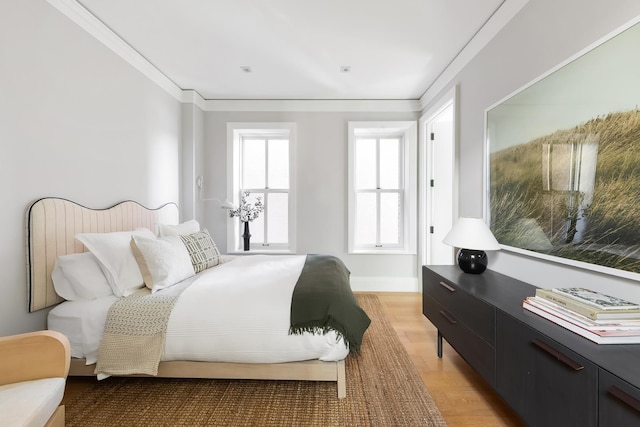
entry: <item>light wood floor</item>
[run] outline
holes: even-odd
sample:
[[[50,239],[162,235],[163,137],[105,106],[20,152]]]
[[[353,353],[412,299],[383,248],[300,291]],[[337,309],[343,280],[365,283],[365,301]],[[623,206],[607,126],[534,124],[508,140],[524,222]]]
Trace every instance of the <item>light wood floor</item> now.
[[[446,421],[450,427],[487,426],[514,426],[519,427],[524,425],[500,398],[468,364],[445,342],[443,350],[443,359],[438,359],[436,352],[436,341],[437,331],[422,313],[421,293],[377,293],[387,316],[421,375],[424,382]],[[88,378],[69,378],[63,403],[93,384],[96,379]]]

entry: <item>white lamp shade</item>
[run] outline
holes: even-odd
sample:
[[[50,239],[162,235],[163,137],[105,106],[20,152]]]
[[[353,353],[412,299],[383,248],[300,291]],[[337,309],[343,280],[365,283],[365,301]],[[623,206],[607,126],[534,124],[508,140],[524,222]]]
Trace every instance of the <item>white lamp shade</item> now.
[[[476,250],[500,250],[501,248],[499,244],[482,218],[476,218],[460,217],[442,241],[443,243],[458,248]]]

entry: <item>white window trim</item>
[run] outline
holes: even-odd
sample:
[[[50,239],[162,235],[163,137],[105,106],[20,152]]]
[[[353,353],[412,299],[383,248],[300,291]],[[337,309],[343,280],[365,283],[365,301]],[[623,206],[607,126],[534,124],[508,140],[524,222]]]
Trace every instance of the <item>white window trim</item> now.
[[[296,134],[296,124],[289,122],[253,122],[249,123],[239,122],[228,122],[227,127],[227,199],[237,205],[239,201],[240,163],[240,135],[245,134],[259,134],[263,136],[287,134],[289,139],[289,197],[288,228],[289,244],[285,249],[282,245],[249,250],[251,254],[262,253],[296,253],[296,178],[295,174],[296,168],[295,160]],[[241,249],[240,225],[238,218],[227,218],[227,253],[247,253]]]
[[[376,121],[374,122],[348,122],[348,218],[349,222],[348,239],[348,254],[417,254],[417,248],[417,121]],[[383,247],[379,248],[356,248],[355,241],[355,217],[356,213],[355,204],[355,146],[356,136],[389,134],[392,133],[399,133],[403,135],[404,142],[403,159],[404,204],[403,209],[404,213],[403,224],[403,246],[398,248]]]

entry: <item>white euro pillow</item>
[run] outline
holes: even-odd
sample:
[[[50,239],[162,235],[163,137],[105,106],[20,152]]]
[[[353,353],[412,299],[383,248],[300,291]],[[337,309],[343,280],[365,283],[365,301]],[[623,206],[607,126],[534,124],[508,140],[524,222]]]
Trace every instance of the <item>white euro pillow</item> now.
[[[191,220],[178,224],[158,224],[159,237],[173,236],[184,235],[188,235],[200,231],[200,227],[199,223],[195,220]]]
[[[131,235],[142,236],[155,240],[155,234],[146,228],[137,228],[136,230],[119,232],[103,233],[84,233],[78,234],[74,237],[85,245],[90,252],[96,257],[105,276],[114,294],[118,297],[128,296],[144,285],[143,279],[130,246]]]
[[[63,298],[70,301],[85,300],[91,300],[114,294],[95,256],[89,252],[83,252],[61,256],[56,258],[52,275],[53,284],[57,294]]]
[[[185,245],[179,236],[169,236],[153,239],[141,236],[133,235],[131,238],[131,247],[140,270],[146,286],[154,292],[171,286],[196,274],[192,265],[191,257]]]

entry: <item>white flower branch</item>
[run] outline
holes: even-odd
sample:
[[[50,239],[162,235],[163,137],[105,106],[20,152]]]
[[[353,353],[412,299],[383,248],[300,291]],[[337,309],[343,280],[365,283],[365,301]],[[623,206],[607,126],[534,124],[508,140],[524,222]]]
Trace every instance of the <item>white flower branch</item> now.
[[[262,198],[259,196],[256,197],[256,202],[253,204],[247,202],[247,197],[248,199],[250,193],[248,191],[244,191],[241,198],[241,202],[238,208],[229,210],[230,217],[239,217],[241,222],[248,222],[253,220],[259,217],[260,213],[264,212],[264,206],[262,202]]]

